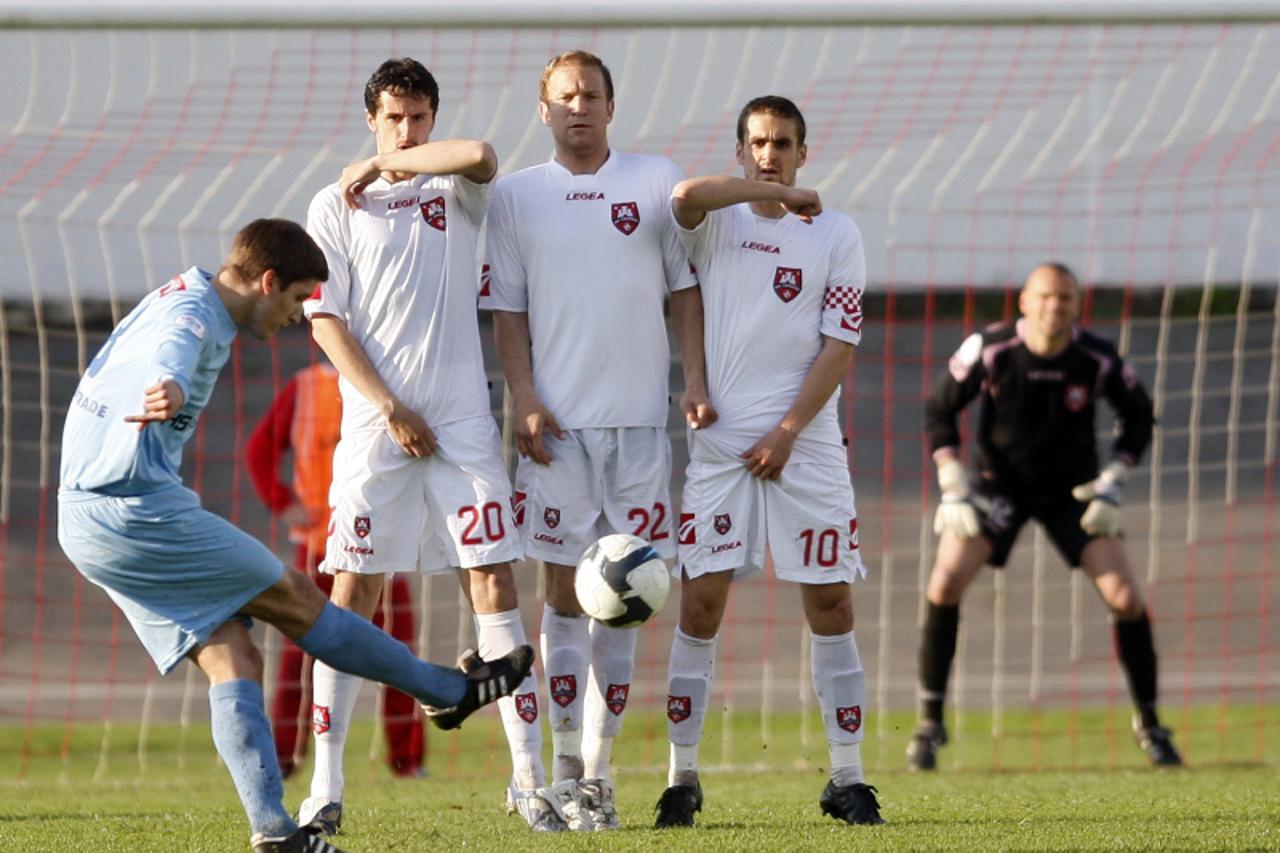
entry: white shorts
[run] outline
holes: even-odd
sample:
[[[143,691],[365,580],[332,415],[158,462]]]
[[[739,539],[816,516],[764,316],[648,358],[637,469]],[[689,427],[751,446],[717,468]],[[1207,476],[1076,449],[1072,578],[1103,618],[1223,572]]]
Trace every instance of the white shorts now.
[[[587,548],[599,537],[614,533],[630,533],[649,541],[663,558],[674,557],[670,497],[671,447],[664,429],[644,427],[567,430],[563,441],[545,433],[544,440],[553,458],[549,465],[540,465],[521,457],[517,469],[514,505],[527,557],[574,566]]]
[[[779,481],[765,481],[751,475],[741,460],[693,460],[687,468],[679,526],[677,578],[681,569],[691,578],[715,572],[735,571],[735,579],[747,577],[764,569],[767,552],[772,555],[776,578],[808,585],[847,582],[867,574],[859,550],[854,494],[848,473],[843,467],[814,463],[791,463],[784,467]]]
[[[344,571],[367,574],[413,571],[439,573],[458,568],[471,568],[521,559],[522,555],[512,513],[509,481],[501,454],[500,436],[493,418],[485,415],[432,428],[439,444],[435,454],[422,460],[405,454],[384,428],[343,437],[335,449],[329,501],[332,508],[325,558],[319,570],[329,573]]]

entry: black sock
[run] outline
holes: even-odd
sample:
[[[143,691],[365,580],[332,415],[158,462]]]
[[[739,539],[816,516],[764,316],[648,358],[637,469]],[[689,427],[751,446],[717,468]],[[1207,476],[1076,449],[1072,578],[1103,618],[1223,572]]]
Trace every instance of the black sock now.
[[[1144,728],[1159,725],[1156,709],[1158,666],[1151,625],[1145,610],[1139,618],[1129,621],[1116,621],[1113,627],[1118,656],[1126,673],[1132,697]]]
[[[926,601],[926,612],[918,658],[919,684],[920,688],[919,715],[922,720],[939,723],[943,722],[943,708],[947,684],[955,652],[959,618],[959,605],[938,605]]]

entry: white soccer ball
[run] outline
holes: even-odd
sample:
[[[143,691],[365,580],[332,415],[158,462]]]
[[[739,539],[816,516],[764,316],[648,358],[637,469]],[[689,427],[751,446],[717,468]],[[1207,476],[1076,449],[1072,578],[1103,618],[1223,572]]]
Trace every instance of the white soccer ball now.
[[[601,538],[588,548],[578,563],[575,576],[575,591],[580,605],[586,614],[612,627],[621,628],[635,627],[651,619],[664,605],[670,589],[670,579],[667,567],[654,548],[641,538],[627,534],[613,534]]]

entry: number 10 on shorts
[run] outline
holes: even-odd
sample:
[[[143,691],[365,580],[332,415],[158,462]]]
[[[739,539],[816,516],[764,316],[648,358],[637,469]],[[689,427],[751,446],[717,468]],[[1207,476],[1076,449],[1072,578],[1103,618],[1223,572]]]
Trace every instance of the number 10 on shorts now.
[[[816,529],[811,528],[800,531],[799,537],[803,543],[803,565],[808,566],[816,565],[823,568],[835,567],[839,561],[839,545],[840,533],[836,528]],[[848,543],[850,550],[858,550],[857,526],[857,519],[850,519]]]

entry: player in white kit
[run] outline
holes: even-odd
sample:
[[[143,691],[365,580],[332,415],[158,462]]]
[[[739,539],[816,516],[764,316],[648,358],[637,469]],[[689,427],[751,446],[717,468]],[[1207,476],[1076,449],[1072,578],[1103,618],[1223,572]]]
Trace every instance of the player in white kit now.
[[[686,388],[680,404],[692,424],[712,421],[703,378],[700,295],[668,210],[670,191],[681,177],[677,166],[665,159],[610,150],[606,132],[614,110],[611,75],[601,59],[578,50],[557,56],[546,66],[540,84],[539,112],[553,137],[552,160],[502,178],[494,189],[485,248],[491,285],[480,306],[493,309],[499,355],[514,402],[519,461],[515,500],[526,553],[546,564],[547,600],[542,619],[543,663],[549,686],[555,785],[530,797],[513,790],[508,806],[528,819],[580,829],[610,829],[619,826],[610,767],[611,744],[620,731],[634,667],[635,630],[612,628],[585,618],[573,592],[574,567],[585,549],[599,536],[620,531],[643,537],[665,557],[674,556],[669,489],[671,453],[667,435],[669,351],[662,305],[669,295],[673,324],[683,357]]]
[[[690,457],[679,525],[680,613],[669,664],[668,710],[671,757],[668,787],[657,804],[657,828],[691,826],[703,802],[696,756],[712,684],[716,643],[732,580],[761,571],[770,555],[777,578],[800,583],[805,616],[811,630],[812,672],[829,746],[831,778],[819,801],[824,812],[853,824],[882,823],[873,789],[863,781],[860,748],[865,723],[866,683],[853,632],[852,581],[866,574],[859,552],[854,498],[837,412],[839,384],[848,371],[861,333],[865,263],[860,231],[847,215],[823,210],[817,192],[795,187],[796,174],[806,158],[804,117],[792,102],[774,95],[751,100],[739,115],[736,152],[745,177],[701,177],[677,185],[670,204],[703,289],[708,383],[718,422],[690,435]]]
[[[336,574],[331,600],[368,618],[376,607],[387,572],[455,570],[475,613],[480,656],[522,645],[525,638],[509,561],[523,557],[510,505],[510,486],[490,406],[475,307],[479,286],[477,239],[497,161],[491,146],[479,140],[429,141],[439,102],[438,85],[428,70],[412,59],[387,60],[372,76],[365,88],[366,117],[379,154],[347,167],[340,182],[318,192],[310,207],[307,228],[328,257],[331,277],[307,307],[315,339],[339,371],[343,404],[341,438],[334,455],[330,529],[322,571]],[[300,809],[299,822],[327,835],[338,831],[343,791],[342,754],[360,681],[319,665],[314,674],[315,768],[309,795]],[[535,678],[531,675],[500,707],[518,781],[534,788],[543,771]],[[451,708],[427,714],[442,729],[457,725]]]

